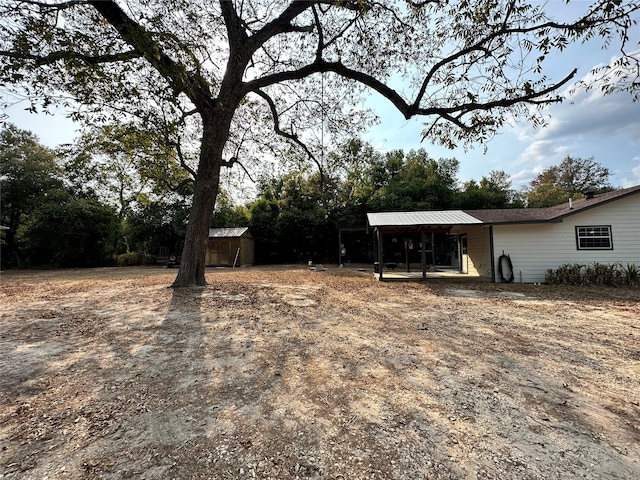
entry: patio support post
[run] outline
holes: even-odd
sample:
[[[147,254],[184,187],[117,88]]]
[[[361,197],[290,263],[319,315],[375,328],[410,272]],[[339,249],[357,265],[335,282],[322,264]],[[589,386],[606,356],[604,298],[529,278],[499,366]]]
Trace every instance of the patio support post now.
[[[381,230],[379,227],[377,230],[378,250],[379,272],[379,280],[383,280],[383,252],[382,235]]]
[[[421,254],[422,274],[422,278],[426,280],[426,233],[423,227],[421,230]]]
[[[435,233],[432,232],[431,237],[431,241],[432,261],[433,269],[435,272],[435,266],[436,268],[435,261]]]
[[[377,228],[376,228],[374,229],[373,230],[373,260],[374,274],[375,272],[375,265],[377,261],[379,263],[378,253],[379,253],[378,249]]]
[[[406,271],[408,274],[410,271],[410,267],[409,248],[409,241],[405,238],[404,242],[405,248]]]

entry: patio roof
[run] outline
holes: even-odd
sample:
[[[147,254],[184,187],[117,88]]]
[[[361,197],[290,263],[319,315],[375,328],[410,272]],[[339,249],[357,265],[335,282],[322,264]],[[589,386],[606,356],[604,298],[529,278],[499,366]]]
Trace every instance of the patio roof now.
[[[431,226],[444,226],[463,225],[482,224],[482,221],[460,210],[449,210],[445,211],[430,211],[408,212],[389,212],[367,213],[368,224],[372,227],[401,227],[422,226],[426,225]]]

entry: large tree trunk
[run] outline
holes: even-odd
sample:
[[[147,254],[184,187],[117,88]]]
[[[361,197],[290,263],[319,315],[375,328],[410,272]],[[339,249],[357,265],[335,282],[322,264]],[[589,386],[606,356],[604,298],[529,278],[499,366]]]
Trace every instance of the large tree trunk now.
[[[172,287],[193,287],[206,285],[205,274],[205,260],[208,241],[209,229],[218,192],[223,149],[228,137],[230,120],[214,114],[209,116],[203,116],[203,133],[198,170],[195,182],[193,203],[191,207],[179,271]]]

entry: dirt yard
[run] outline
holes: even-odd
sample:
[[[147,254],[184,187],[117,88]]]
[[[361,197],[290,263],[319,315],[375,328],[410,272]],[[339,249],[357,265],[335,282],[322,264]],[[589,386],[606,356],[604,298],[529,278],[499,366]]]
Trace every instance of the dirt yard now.
[[[207,288],[174,291],[167,288],[177,272],[163,269],[109,269],[55,272],[2,272],[0,279],[0,479],[143,479],[557,479],[639,479],[640,471],[640,289],[561,288],[542,285],[503,285],[435,280],[428,283],[378,283],[369,272],[337,268],[322,272],[282,267],[209,271]]]

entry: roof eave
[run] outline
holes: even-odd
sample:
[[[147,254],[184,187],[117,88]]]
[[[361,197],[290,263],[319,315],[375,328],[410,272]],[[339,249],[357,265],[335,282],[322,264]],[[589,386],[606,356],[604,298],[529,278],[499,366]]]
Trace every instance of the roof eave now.
[[[563,219],[559,217],[557,218],[548,219],[540,220],[519,220],[515,221],[493,222],[483,222],[483,225],[487,226],[492,225],[515,225],[538,224],[562,223]]]

